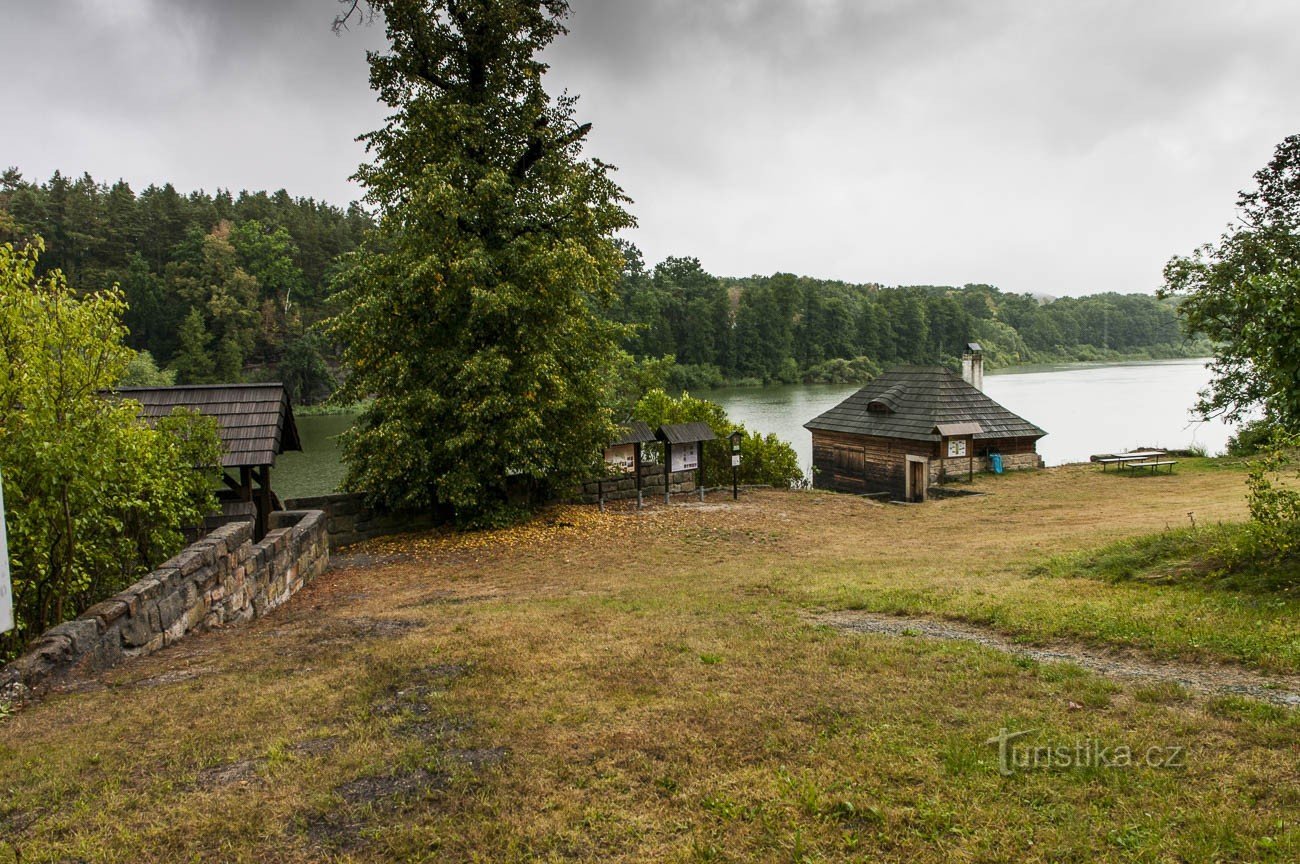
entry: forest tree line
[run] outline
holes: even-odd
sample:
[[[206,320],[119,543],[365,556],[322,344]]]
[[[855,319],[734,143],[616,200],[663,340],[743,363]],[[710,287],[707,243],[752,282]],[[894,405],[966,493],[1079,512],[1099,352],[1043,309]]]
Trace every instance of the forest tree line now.
[[[637,325],[625,347],[637,357],[675,357],[675,382],[690,389],[729,383],[849,382],[863,379],[883,367],[900,364],[955,364],[969,341],[979,342],[991,367],[1025,363],[1207,356],[1211,346],[1184,338],[1175,303],[1149,295],[1108,293],[1043,301],[1028,294],[1009,294],[989,285],[888,287],[878,284],[857,284],[785,274],[739,278],[716,277],[706,272],[696,258],[670,258],[649,269],[634,245],[622,244],[626,263],[614,312],[620,322]]]
[[[129,347],[146,353],[128,374],[136,384],[232,382],[276,377],[289,384],[295,401],[313,401],[326,397],[333,387],[328,361],[335,352],[312,327],[323,317],[338,256],[355,249],[372,219],[356,204],[343,209],[308,198],[293,198],[286,192],[178,192],[171,184],[151,185],[137,194],[126,182],[100,183],[87,174],[74,179],[57,172],[45,183],[30,182],[12,167],[0,175],[0,241],[20,246],[38,236],[44,243],[41,272],[61,270],[75,290],[87,294],[119,285],[125,296]]]
[[[61,270],[75,289],[88,293],[118,284],[126,295],[129,346],[148,355],[132,367],[130,384],[199,383],[276,379],[286,381],[296,402],[317,402],[332,393],[337,349],[313,327],[328,314],[340,256],[357,248],[373,218],[356,203],[344,208],[280,192],[179,192],[170,184],[149,186],[137,194],[126,182],[100,183],[87,174],[74,179],[57,172],[46,182],[27,181],[15,168],[0,174],[0,242],[45,241],[42,270]],[[1044,302],[1030,295],[1005,293],[990,285],[884,287],[784,274],[735,278],[711,276],[694,257],[671,257],[649,268],[634,245],[623,242],[625,268],[609,317],[632,327],[622,342],[635,358],[675,357],[669,380],[674,389],[700,389],[727,383],[859,382],[897,363],[954,363],[968,341],[980,341],[990,366],[1037,362],[1204,355],[1210,346],[1184,339],[1173,302],[1148,295],[1106,293]]]

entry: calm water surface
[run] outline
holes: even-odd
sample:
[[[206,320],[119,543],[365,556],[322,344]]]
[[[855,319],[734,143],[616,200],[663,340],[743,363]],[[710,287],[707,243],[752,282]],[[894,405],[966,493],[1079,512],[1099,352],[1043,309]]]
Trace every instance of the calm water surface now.
[[[1022,368],[985,375],[985,391],[994,399],[1049,432],[1037,447],[1048,465],[1087,460],[1091,454],[1148,446],[1175,448],[1198,443],[1212,453],[1222,452],[1233,429],[1218,421],[1194,422],[1188,412],[1198,392],[1209,383],[1205,360],[1175,360],[1125,364]],[[806,472],[811,468],[811,437],[801,425],[858,390],[858,385],[793,385],[755,388],[729,388],[696,393],[724,405],[729,415],[752,430],[773,433],[792,443]],[[297,417],[304,452],[279,456],[272,483],[282,498],[322,494],[337,490],[345,472],[338,458],[337,436],[354,422],[352,414]]]
[[[1198,443],[1212,453],[1222,452],[1233,429],[1218,421],[1195,422],[1189,413],[1199,391],[1210,382],[1205,359],[1103,365],[1087,364],[1053,367],[1025,367],[985,375],[985,391],[999,403],[1049,432],[1037,446],[1048,466],[1087,460],[1093,454],[1142,446],[1176,448]],[[806,471],[811,468],[811,437],[801,425],[856,392],[858,385],[791,385],[759,388],[726,388],[694,394],[721,403],[732,418],[752,429],[774,433],[793,444]]]

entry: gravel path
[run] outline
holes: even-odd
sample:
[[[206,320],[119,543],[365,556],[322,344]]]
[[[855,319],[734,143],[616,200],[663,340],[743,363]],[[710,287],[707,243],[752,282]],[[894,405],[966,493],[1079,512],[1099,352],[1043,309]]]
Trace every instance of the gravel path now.
[[[1157,660],[1137,655],[1069,643],[1035,646],[1020,644],[995,631],[970,624],[922,617],[900,616],[854,611],[843,611],[813,616],[814,622],[845,630],[902,637],[916,637],[973,642],[1015,655],[1043,662],[1069,662],[1107,676],[1177,683],[1192,692],[1204,695],[1243,695],[1293,708],[1300,708],[1300,676],[1269,676],[1240,667],[1222,664],[1194,664],[1185,662]]]

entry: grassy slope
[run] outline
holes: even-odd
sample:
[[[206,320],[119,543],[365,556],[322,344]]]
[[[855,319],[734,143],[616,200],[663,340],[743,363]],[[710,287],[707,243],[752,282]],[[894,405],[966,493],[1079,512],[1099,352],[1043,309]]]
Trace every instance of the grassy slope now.
[[[1077,468],[977,481],[996,494],[911,508],[878,506],[840,495],[773,493],[748,496],[740,507],[678,508],[632,517],[569,510],[559,522],[494,535],[388,541],[369,550],[409,556],[331,573],[274,615],[238,631],[209,634],[113,672],[101,688],[54,697],[0,725],[0,827],[23,848],[23,860],[482,860],[1288,861],[1300,856],[1295,714],[1243,700],[1190,701],[1178,688],[1110,682],[1068,666],[1032,664],[972,645],[840,633],[804,623],[807,609],[853,606],[967,616],[1037,639],[1064,635],[1150,647],[1160,653],[1231,657],[1281,670],[1299,667],[1294,605],[1279,610],[1246,595],[1071,577],[1054,557],[1186,522],[1188,509],[1204,524],[1243,516],[1241,474],[1190,464],[1172,478],[1129,479]],[[1040,730],[1040,742],[1187,746],[1187,767],[1070,770],[999,776],[987,739],[1001,728]],[[416,770],[444,779],[442,787],[368,803],[344,800],[350,780]],[[462,751],[509,748],[502,763],[475,773]],[[248,759],[236,783],[212,784],[203,770]],[[387,636],[378,620],[416,621],[418,628]],[[321,738],[333,749],[318,753],[299,745]]]

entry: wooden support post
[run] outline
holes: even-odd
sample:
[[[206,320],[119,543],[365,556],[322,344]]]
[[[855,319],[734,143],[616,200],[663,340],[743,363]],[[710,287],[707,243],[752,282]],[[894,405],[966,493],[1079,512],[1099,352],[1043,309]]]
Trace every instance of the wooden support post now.
[[[643,504],[642,497],[641,455],[641,449],[642,445],[639,441],[634,444],[634,464],[635,486],[638,510],[642,509]]]
[[[265,536],[269,529],[269,517],[272,507],[270,488],[270,466],[264,465],[259,467],[257,474],[259,487],[256,491],[255,505],[256,509],[255,540],[259,541]]]
[[[704,502],[705,498],[703,475],[703,468],[704,464],[703,453],[703,441],[695,442],[697,465],[696,473],[697,473],[696,481],[699,493],[700,502]]]
[[[672,445],[667,442],[663,442],[663,504],[672,504]]]

